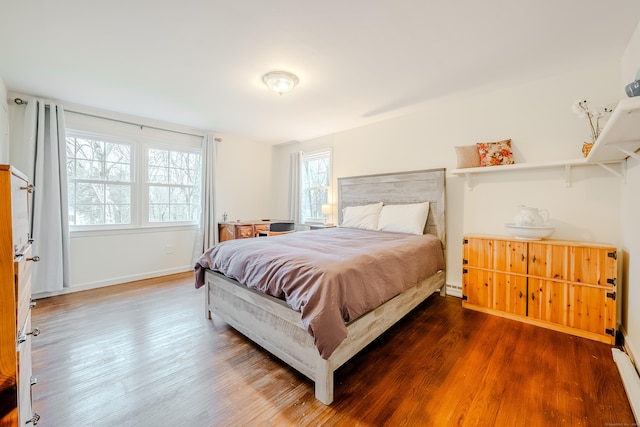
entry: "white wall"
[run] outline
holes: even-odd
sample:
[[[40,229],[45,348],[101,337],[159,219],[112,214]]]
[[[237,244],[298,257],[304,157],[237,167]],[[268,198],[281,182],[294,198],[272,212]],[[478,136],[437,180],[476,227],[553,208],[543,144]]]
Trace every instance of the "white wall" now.
[[[9,163],[9,116],[7,100],[7,92],[6,87],[1,77],[0,78],[0,164],[5,164]]]
[[[272,150],[270,146],[228,135],[219,135],[223,139],[218,145],[218,165],[216,179],[217,188],[216,207],[219,221],[223,213],[227,212],[229,220],[272,218],[279,212],[273,208],[271,179],[272,167]]]
[[[627,162],[627,175],[626,184],[622,184],[620,225],[622,230],[621,246],[624,253],[623,265],[624,275],[620,291],[622,295],[622,311],[621,316],[622,330],[625,335],[625,344],[635,359],[637,364],[640,359],[640,291],[640,263],[638,259],[640,255],[640,224],[638,220],[640,216],[640,167],[637,160],[630,158]],[[621,83],[625,85],[635,80],[636,73],[640,68],[640,24],[639,24],[622,58],[622,64]]]
[[[67,291],[87,289],[187,271],[192,269],[194,244],[197,231],[195,227],[186,227],[181,229],[171,228],[167,229],[157,228],[129,231],[72,233],[70,248],[70,287]]]
[[[582,157],[581,146],[589,134],[587,122],[578,118],[570,108],[577,99],[588,99],[591,104],[616,104],[623,95],[619,85],[619,63],[613,62],[503,88],[457,95],[431,102],[411,114],[320,138],[274,148],[274,174],[274,185],[285,189],[288,170],[288,154],[295,150],[308,150],[332,145],[334,156],[334,177],[445,167],[449,170],[457,167],[454,146],[512,138],[516,163],[539,162]],[[557,229],[552,237],[619,243],[620,235],[617,223],[620,189],[620,179],[593,165],[574,171],[572,187],[565,187],[564,169],[514,173],[498,173],[479,177],[473,191],[467,191],[462,178],[450,174],[447,178],[447,283],[454,288],[461,286],[461,242],[463,233],[481,233],[506,234],[502,224],[512,221],[519,203],[548,209]],[[287,207],[285,190],[274,199],[281,208]]]
[[[640,287],[640,263],[638,257],[640,253],[640,225],[638,221],[640,214],[640,166],[638,160],[628,159],[627,182],[623,185],[621,199],[621,213],[620,226],[623,231],[621,245],[623,253],[623,278],[619,291],[622,296],[622,311],[619,316],[622,326],[622,331],[625,336],[625,343],[634,357],[637,364],[640,359]]]

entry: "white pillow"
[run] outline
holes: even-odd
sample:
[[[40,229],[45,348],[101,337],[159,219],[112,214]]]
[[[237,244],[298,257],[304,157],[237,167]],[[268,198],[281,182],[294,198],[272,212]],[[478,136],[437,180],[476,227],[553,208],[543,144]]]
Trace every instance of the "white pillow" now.
[[[343,207],[343,219],[340,226],[348,228],[357,228],[369,230],[376,230],[378,226],[378,220],[380,212],[383,207],[383,202],[361,206]]]
[[[401,205],[385,205],[382,209],[380,213],[378,225],[378,230],[383,231],[404,233],[421,235],[424,231],[425,226],[429,210],[429,202]]]

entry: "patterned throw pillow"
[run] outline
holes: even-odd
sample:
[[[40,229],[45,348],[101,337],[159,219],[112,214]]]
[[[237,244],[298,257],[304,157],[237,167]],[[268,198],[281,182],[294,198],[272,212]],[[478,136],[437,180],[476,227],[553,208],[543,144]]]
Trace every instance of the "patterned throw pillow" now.
[[[504,141],[479,143],[476,144],[480,157],[480,167],[489,166],[515,164],[514,163],[511,147],[511,139],[503,140]]]

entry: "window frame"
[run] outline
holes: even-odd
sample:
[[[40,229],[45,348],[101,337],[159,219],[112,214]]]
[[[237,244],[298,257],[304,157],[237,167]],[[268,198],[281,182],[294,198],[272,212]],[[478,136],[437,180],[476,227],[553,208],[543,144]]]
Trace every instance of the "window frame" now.
[[[149,220],[150,212],[149,188],[154,184],[148,181],[149,172],[148,151],[154,149],[172,152],[178,152],[198,154],[200,157],[200,178],[198,184],[195,186],[200,195],[200,207],[199,211],[201,214],[202,208],[202,149],[176,146],[163,142],[156,143],[144,142],[142,148],[145,160],[141,172],[143,176],[139,185],[141,205],[143,207],[139,210],[141,215],[140,221],[143,227],[162,227],[192,225],[199,225],[199,218],[192,221],[174,221],[152,222]],[[173,184],[162,184],[162,186],[170,186]],[[174,187],[179,185],[173,185]]]
[[[305,217],[303,205],[306,199],[305,194],[306,190],[304,184],[306,167],[305,163],[309,160],[327,157],[329,162],[328,169],[328,186],[313,187],[309,187],[315,189],[322,189],[326,190],[326,200],[320,204],[320,211],[322,204],[330,204],[331,202],[333,191],[333,150],[330,148],[326,148],[307,153],[302,153],[301,163],[300,184],[300,213],[302,224],[320,224],[325,223],[326,219],[322,214],[318,217]]]
[[[70,233],[81,235],[104,232],[121,232],[159,228],[164,229],[173,228],[178,229],[199,227],[200,215],[196,215],[196,219],[192,221],[175,221],[153,222],[149,221],[150,202],[148,193],[149,189],[148,176],[148,150],[153,149],[192,153],[200,155],[200,165],[202,169],[202,148],[173,143],[164,139],[154,139],[127,135],[122,137],[108,132],[90,131],[67,127],[66,132],[67,136],[80,136],[109,142],[130,144],[131,150],[131,183],[131,224],[107,224],[75,225],[69,224]],[[200,177],[196,190],[200,195],[199,213],[202,209],[202,171],[199,172]],[[67,177],[70,186],[72,177]]]
[[[130,218],[131,222],[127,224],[83,224],[79,225],[69,223],[69,227],[70,231],[82,231],[122,229],[134,228],[134,224],[136,220],[136,213],[138,209],[136,194],[136,170],[135,166],[137,159],[137,143],[131,139],[97,132],[91,132],[66,128],[65,133],[66,137],[84,138],[119,144],[125,144],[129,146],[130,150],[130,182],[122,181],[94,180],[82,179],[72,179],[68,174],[68,169],[64,168],[67,175],[67,183],[68,187],[67,194],[69,198],[69,193],[72,182],[77,183],[78,181],[90,183],[94,182],[99,183],[113,183],[121,185],[127,184],[131,187],[130,198]],[[74,203],[74,216],[76,206]],[[64,143],[67,144],[66,138]]]

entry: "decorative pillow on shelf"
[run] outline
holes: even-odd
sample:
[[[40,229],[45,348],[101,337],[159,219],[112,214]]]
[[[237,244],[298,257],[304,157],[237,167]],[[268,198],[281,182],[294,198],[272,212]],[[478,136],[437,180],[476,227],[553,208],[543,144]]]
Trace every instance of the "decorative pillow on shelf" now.
[[[460,146],[455,146],[455,148],[457,159],[457,167],[458,169],[474,167],[480,167],[480,157],[477,145],[473,144],[474,145]]]
[[[514,164],[511,146],[511,139],[501,141],[478,143],[476,144],[480,158],[480,166],[484,167],[487,166],[503,165]]]
[[[378,230],[383,231],[422,235],[425,227],[429,210],[429,202],[400,205],[386,205],[382,207],[378,223]]]
[[[339,227],[352,228],[357,228],[369,230],[376,230],[378,226],[379,215],[383,206],[383,202],[360,206],[343,207],[343,220]]]

